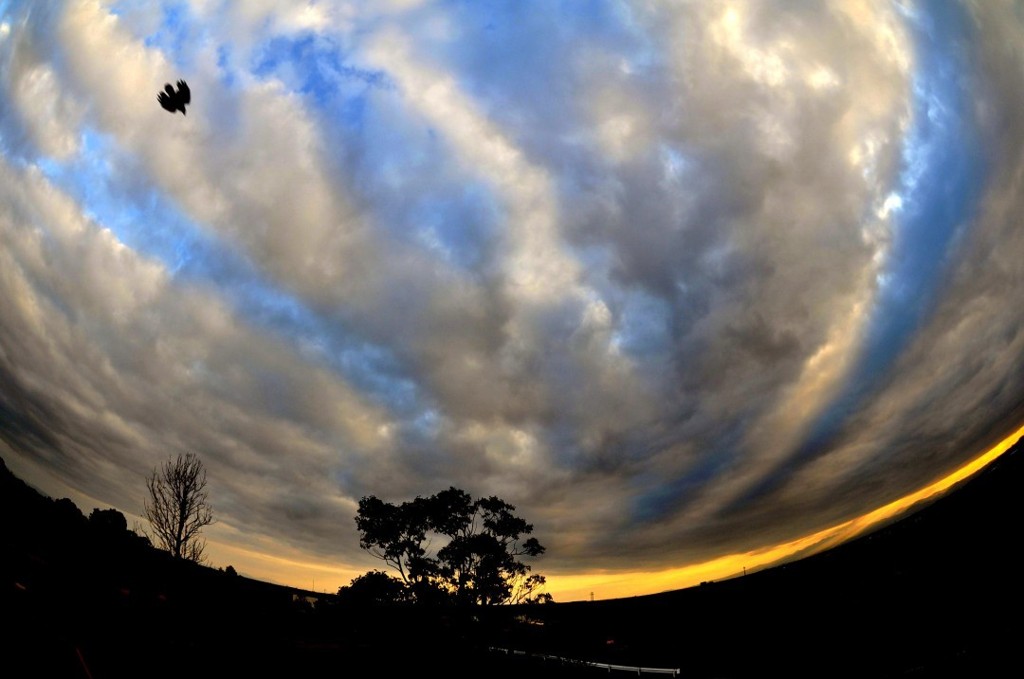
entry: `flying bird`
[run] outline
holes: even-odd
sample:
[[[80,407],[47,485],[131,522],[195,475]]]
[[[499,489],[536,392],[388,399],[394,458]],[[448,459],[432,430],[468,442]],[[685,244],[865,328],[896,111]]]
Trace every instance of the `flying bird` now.
[[[177,83],[178,88],[176,93],[171,84],[165,84],[164,91],[158,94],[158,100],[164,109],[172,113],[179,110],[186,116],[185,104],[190,103],[190,89],[184,80],[178,80]]]

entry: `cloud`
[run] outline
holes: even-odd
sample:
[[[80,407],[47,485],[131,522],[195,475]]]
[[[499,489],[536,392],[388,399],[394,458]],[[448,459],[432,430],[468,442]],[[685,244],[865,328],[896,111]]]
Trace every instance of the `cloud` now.
[[[1021,280],[1018,211],[1020,22],[1002,7],[859,3],[788,8],[745,2],[524,8],[473,3],[211,3],[198,1],[154,9],[148,2],[83,2],[43,9],[11,3],[0,36],[1,107],[0,282],[5,302],[0,322],[0,435],[36,481],[138,513],[147,472],[165,456],[191,448],[207,460],[225,553],[279,553],[291,561],[362,567],[351,514],[363,494],[400,499],[454,485],[507,498],[538,528],[548,570],[670,567],[795,539],[904,495],[956,466],[1019,422],[1020,316],[1009,310]],[[161,85],[187,79],[195,97],[187,116],[169,116],[154,101]]]
[[[266,535],[280,520],[330,523],[333,530],[351,532],[349,506],[332,489],[329,460],[351,448],[370,454],[379,446],[377,430],[386,419],[357,396],[295,357],[291,350],[234,318],[229,309],[197,290],[176,286],[161,266],[138,257],[105,230],[78,215],[76,207],[35,172],[4,168],[3,208],[4,270],[3,367],[5,382],[4,410],[15,426],[5,426],[5,437],[12,436],[37,463],[42,459],[72,484],[132,513],[140,513],[142,488],[138,482],[157,462],[175,450],[199,450],[210,471],[221,522],[245,525],[250,533]],[[309,537],[305,547],[316,551],[318,541]]]

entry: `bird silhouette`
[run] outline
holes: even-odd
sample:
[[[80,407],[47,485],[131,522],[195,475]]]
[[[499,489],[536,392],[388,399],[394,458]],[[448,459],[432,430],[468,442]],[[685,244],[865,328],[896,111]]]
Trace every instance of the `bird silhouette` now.
[[[159,93],[157,98],[163,108],[172,113],[180,110],[184,116],[186,114],[185,105],[190,103],[190,89],[184,80],[178,80],[177,83],[178,88],[176,93],[171,84],[165,84],[164,91]]]

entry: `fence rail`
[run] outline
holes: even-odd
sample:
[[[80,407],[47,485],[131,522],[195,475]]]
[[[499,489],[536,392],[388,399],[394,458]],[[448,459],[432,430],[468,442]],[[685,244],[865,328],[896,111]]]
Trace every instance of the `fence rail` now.
[[[498,647],[488,647],[491,652],[501,652],[508,655],[523,656],[545,660],[551,660],[573,665],[591,667],[597,669],[603,669],[610,673],[614,671],[628,672],[640,676],[645,674],[679,676],[680,668],[661,668],[612,664],[588,661],[547,654],[529,653],[525,651]]]

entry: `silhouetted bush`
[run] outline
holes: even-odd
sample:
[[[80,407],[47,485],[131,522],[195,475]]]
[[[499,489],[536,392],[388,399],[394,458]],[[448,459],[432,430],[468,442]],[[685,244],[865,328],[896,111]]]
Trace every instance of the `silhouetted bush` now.
[[[353,579],[349,586],[342,586],[338,592],[338,603],[351,606],[361,606],[382,605],[406,603],[411,600],[410,594],[404,583],[382,571],[372,570]]]

